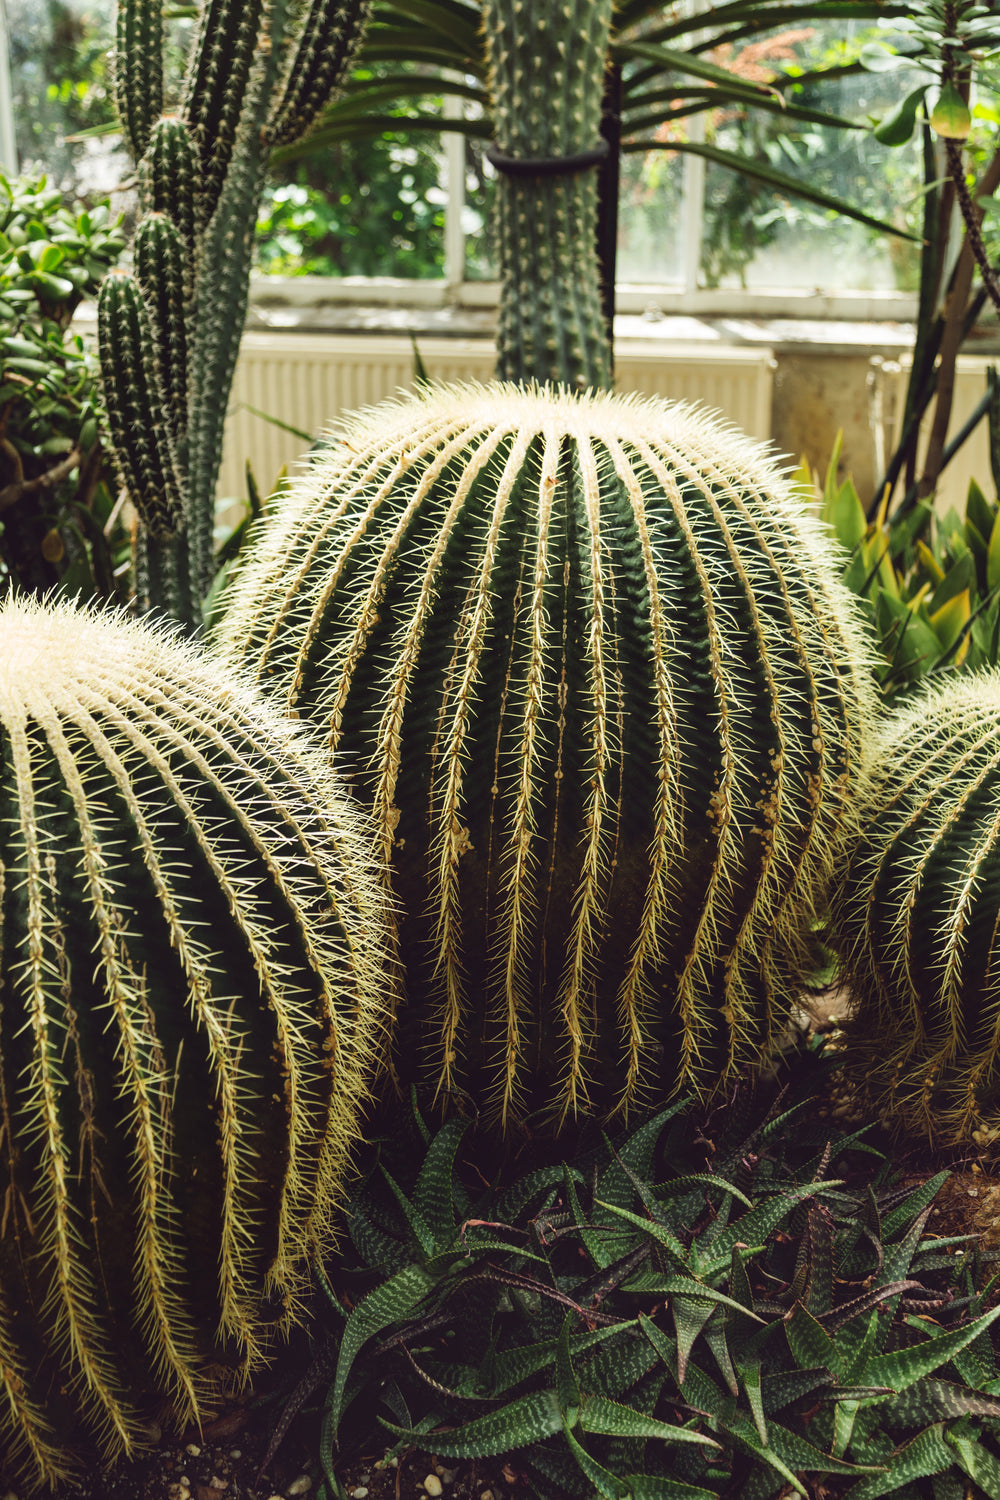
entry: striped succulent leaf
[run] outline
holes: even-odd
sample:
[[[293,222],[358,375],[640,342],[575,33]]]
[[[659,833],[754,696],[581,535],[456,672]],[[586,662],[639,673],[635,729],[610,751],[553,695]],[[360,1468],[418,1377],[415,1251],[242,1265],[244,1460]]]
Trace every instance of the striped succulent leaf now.
[[[384,909],[365,821],[339,796],[321,760],[267,706],[189,647],[145,622],[8,598],[0,606],[0,1173],[5,1206],[0,1239],[0,1470],[35,1483],[55,1483],[70,1470],[77,1443],[126,1452],[142,1434],[140,1402],[169,1398],[179,1419],[196,1421],[219,1384],[208,1365],[228,1364],[237,1379],[260,1360],[279,1325],[295,1315],[308,1256],[328,1246],[340,1179],[382,1022]]]
[[[988,673],[957,678],[925,693],[888,721],[881,734],[871,791],[860,817],[863,830],[837,894],[836,927],[855,997],[849,1031],[851,1063],[876,1106],[895,1126],[953,1144],[973,1137],[982,1145],[1000,1134],[1000,1023],[997,1004],[1000,982],[1000,675]]]
[[[671,1087],[703,1089],[765,1052],[782,1028],[804,969],[805,934],[850,825],[871,703],[866,649],[850,598],[836,581],[830,546],[762,450],[699,413],[666,403],[495,386],[441,389],[364,417],[306,471],[263,524],[229,596],[220,649],[247,664],[283,708],[317,723],[375,813],[403,917],[399,933],[409,1001],[399,1021],[396,1061],[404,1073],[420,1064],[440,1093],[470,1091],[505,1121],[543,1103],[559,1117]]]

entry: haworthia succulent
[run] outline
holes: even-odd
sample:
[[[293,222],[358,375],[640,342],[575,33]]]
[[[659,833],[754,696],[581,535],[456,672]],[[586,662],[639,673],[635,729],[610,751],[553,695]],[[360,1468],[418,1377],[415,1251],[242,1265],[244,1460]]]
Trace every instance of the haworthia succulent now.
[[[46,606],[7,597],[0,607],[0,1170],[5,1206],[0,1239],[0,1470],[49,1484],[69,1470],[76,1443],[96,1442],[107,1455],[127,1449],[142,1435],[136,1403],[166,1396],[181,1419],[197,1420],[213,1390],[210,1362],[242,1372],[258,1362],[276,1326],[294,1316],[309,1255],[329,1245],[340,1179],[382,1024],[384,915],[365,822],[340,796],[317,754],[244,687],[159,628],[66,605]]]
[[[862,811],[864,836],[854,851],[838,894],[836,929],[850,975],[854,1004],[849,1030],[851,1060],[862,1086],[890,1122],[948,1143],[976,1137],[982,1145],[1000,1134],[1000,675],[986,674],[957,678],[926,693],[886,722],[882,732],[871,795]]]
[[[828,543],[761,449],[683,405],[497,386],[440,389],[359,420],[304,473],[260,529],[228,602],[220,646],[251,669],[283,708],[315,722],[374,810],[404,916],[399,934],[410,999],[399,1021],[398,1066],[412,1072],[417,1059],[439,1093],[471,1092],[506,1121],[544,1103],[561,1118],[616,1097],[623,1106],[664,1087],[704,1089],[765,1052],[780,1032],[804,972],[807,932],[851,824],[872,706],[866,645]]]

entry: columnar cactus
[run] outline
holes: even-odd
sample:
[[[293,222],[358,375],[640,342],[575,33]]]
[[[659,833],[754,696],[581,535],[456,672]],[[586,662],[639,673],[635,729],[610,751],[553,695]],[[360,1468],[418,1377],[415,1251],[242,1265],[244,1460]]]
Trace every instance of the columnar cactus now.
[[[400,941],[410,999],[399,1020],[397,1067],[421,1066],[440,1094],[470,1091],[505,1122],[543,1104],[559,1118],[665,1086],[702,1089],[765,1052],[782,1028],[803,972],[806,932],[849,827],[871,705],[866,651],[850,597],[836,580],[829,544],[761,449],[698,412],[660,402],[493,386],[438,390],[363,418],[305,471],[263,524],[230,594],[219,646],[251,669],[284,709],[314,722],[374,810],[403,917]]]
[[[562,383],[577,387],[608,387],[612,381],[610,341],[602,310],[597,255],[597,166],[604,143],[600,133],[604,75],[607,64],[613,0],[537,0],[527,8],[521,0],[483,0],[482,14],[490,67],[489,84],[495,123],[495,149],[491,155],[499,174],[496,205],[501,282],[497,375],[502,379]]]
[[[215,493],[227,406],[246,310],[253,229],[269,154],[306,134],[344,76],[371,0],[313,0],[294,6],[283,0],[204,0],[177,116],[162,116],[163,5],[160,0],[119,0],[115,94],[119,117],[138,166],[140,208],[135,247],[135,276],[106,281],[100,300],[100,348],[110,426],[119,474],[140,515],[136,562],[139,607],[165,609],[190,629],[200,626],[202,602],[212,579]]]
[[[309,1256],[330,1244],[332,1208],[384,1019],[383,900],[364,819],[338,796],[320,759],[269,707],[177,640],[143,622],[8,598],[0,606],[0,967],[0,1472],[52,1485],[70,1472],[75,1444],[95,1442],[110,1456],[142,1438],[141,1399],[168,1397],[181,1420],[197,1419],[214,1392],[208,1363],[227,1362],[237,1379],[266,1353],[275,1326],[294,1316]]]
[[[843,948],[854,999],[848,1030],[849,1059],[863,1089],[891,1123],[949,1144],[976,1137],[982,1144],[1000,1134],[1000,692],[1000,675],[986,674],[957,678],[929,691],[889,720],[882,731],[870,795],[861,811],[864,834],[852,854],[835,906],[836,931]]]

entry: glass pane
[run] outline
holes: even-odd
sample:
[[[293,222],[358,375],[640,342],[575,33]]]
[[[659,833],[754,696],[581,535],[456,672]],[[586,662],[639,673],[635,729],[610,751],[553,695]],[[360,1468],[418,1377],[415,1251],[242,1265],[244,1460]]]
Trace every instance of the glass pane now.
[[[115,189],[127,170],[127,155],[118,135],[74,143],[66,138],[114,119],[114,108],[108,92],[109,53],[114,39],[114,0],[73,0],[6,0],[15,124],[20,169],[23,174],[47,174],[50,183],[75,196],[99,196]]]
[[[444,275],[444,208],[447,196],[442,186],[443,156],[438,136],[399,132],[368,140],[329,145],[275,173],[265,190],[257,225],[257,252],[260,270],[279,275],[372,276],[438,278]]]
[[[707,287],[838,289],[912,289],[917,273],[917,247],[746,176],[708,163],[701,275]],[[869,116],[882,116],[915,82],[913,74],[850,72],[819,82],[804,81],[785,93],[788,102],[858,121],[862,128],[853,131],[799,121],[775,113],[734,107],[706,115],[706,138],[717,147],[742,154],[910,232],[919,230],[921,171],[918,145],[892,150],[879,144],[871,133]],[[781,31],[715,58],[742,77],[761,81],[782,72],[807,73],[822,68],[850,66],[871,30],[857,22]]]
[[[499,261],[493,212],[497,174],[485,156],[488,143],[478,138],[467,138],[466,157],[465,203],[463,210],[463,229],[465,236],[465,275],[471,281],[494,280],[499,277]],[[470,118],[476,113],[474,105],[467,111]]]
[[[623,154],[620,167],[617,278],[618,283],[650,283],[679,282],[682,272],[681,229],[683,201],[683,163],[679,155],[663,151]]]

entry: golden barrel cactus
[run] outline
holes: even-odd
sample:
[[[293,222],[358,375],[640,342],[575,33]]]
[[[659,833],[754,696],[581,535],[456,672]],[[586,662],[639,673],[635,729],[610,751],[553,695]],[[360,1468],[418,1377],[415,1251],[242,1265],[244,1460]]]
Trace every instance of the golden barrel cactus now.
[[[861,810],[863,831],[837,890],[835,928],[850,979],[853,1002],[848,1028],[848,1063],[874,1107],[896,1128],[929,1136],[941,1145],[973,1140],[983,1146],[1000,1136],[1000,673],[961,676],[926,691],[887,721],[881,734],[870,794]]]
[[[114,1456],[142,1438],[142,1398],[170,1398],[179,1420],[197,1419],[214,1389],[209,1364],[227,1363],[237,1379],[265,1354],[276,1327],[293,1316],[310,1255],[329,1244],[340,1180],[383,1022],[385,906],[363,817],[339,797],[321,760],[271,708],[188,645],[149,624],[63,605],[8,598],[0,606],[0,1379],[0,1471],[52,1485],[69,1473],[78,1442]]]
[[[364,415],[308,467],[264,519],[229,595],[219,649],[248,667],[282,709],[310,720],[375,813],[402,916],[399,942],[408,998],[397,1024],[396,1067],[429,1079],[438,1094],[467,1094],[505,1121],[542,1108],[560,1118],[669,1088],[702,1089],[765,1053],[783,1027],[805,968],[808,930],[848,831],[872,706],[867,647],[831,545],[763,450],[702,413],[657,401],[499,385],[437,389]]]

